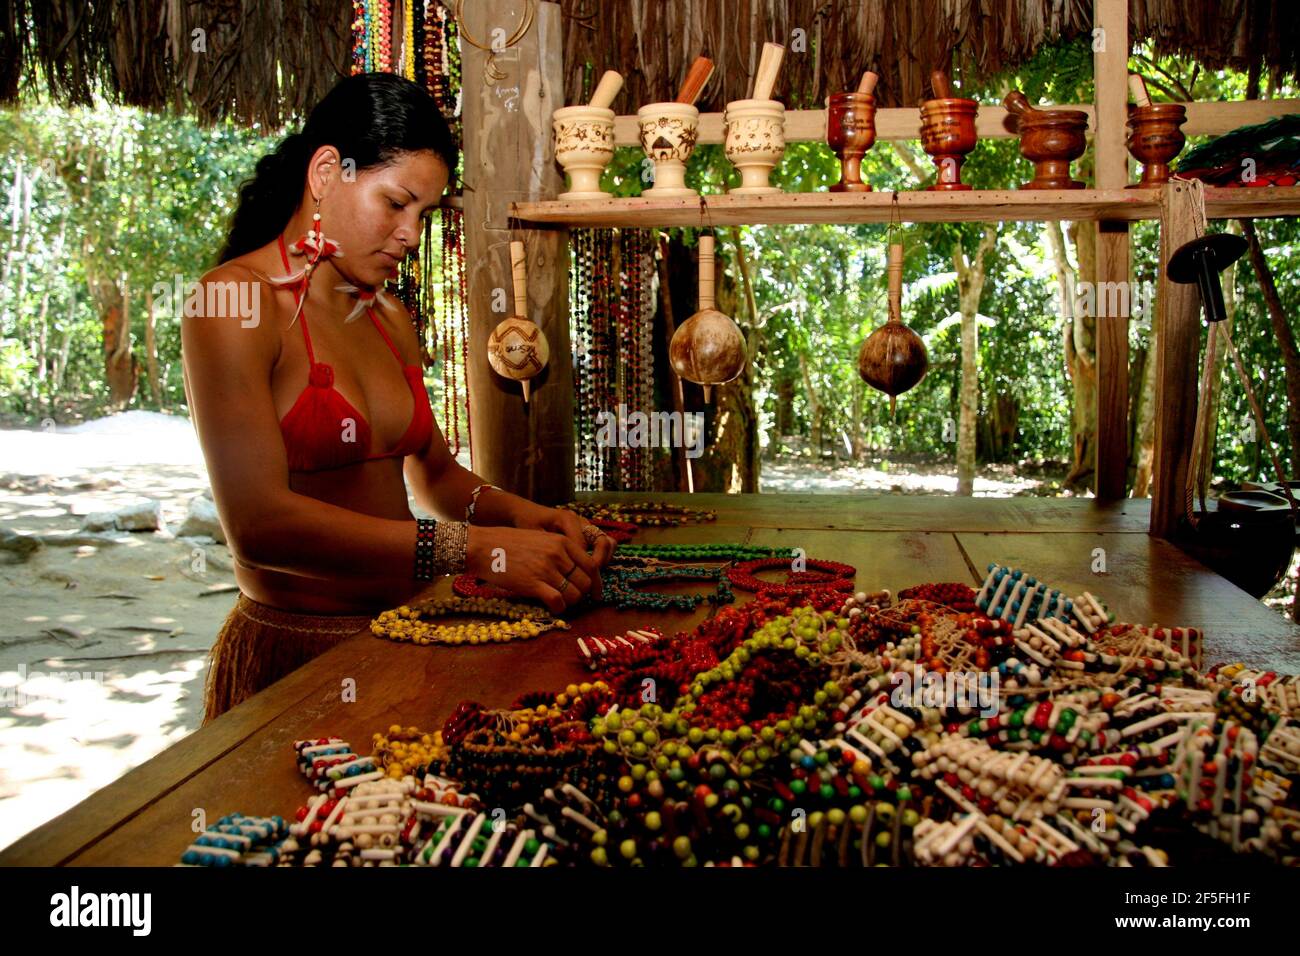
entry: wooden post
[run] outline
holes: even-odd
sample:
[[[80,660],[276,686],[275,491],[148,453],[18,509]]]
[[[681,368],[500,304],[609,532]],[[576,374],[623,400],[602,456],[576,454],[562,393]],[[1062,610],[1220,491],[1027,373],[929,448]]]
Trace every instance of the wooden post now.
[[[554,160],[551,115],[563,103],[562,28],[559,4],[526,0],[482,0],[465,5],[462,37],[464,114],[465,252],[468,265],[469,353],[468,389],[472,418],[472,449],[476,473],[507,490],[550,504],[572,501],[574,488],[573,379],[569,339],[568,230],[510,230],[510,203],[554,199],[563,181]],[[514,238],[526,243],[528,316],[546,335],[551,355],[546,369],[531,381],[531,401],[525,404],[519,383],[496,376],[487,364],[486,341],[497,324],[512,313],[510,242]],[[504,46],[534,5],[537,16],[527,32],[511,46]]]
[[[1157,294],[1156,339],[1157,361],[1155,451],[1150,534],[1167,539],[1174,534],[1184,513],[1186,488],[1196,416],[1198,359],[1200,342],[1201,308],[1196,286],[1173,283],[1164,273],[1169,259],[1180,246],[1196,237],[1198,228],[1188,185],[1174,181],[1162,187],[1162,210],[1160,233],[1160,268]]]
[[[1128,331],[1132,286],[1130,280],[1130,242],[1127,222],[1099,222],[1096,252],[1096,302],[1097,426],[1095,473],[1097,498],[1119,499],[1127,494],[1128,424]],[[1096,187],[1102,189],[1123,188],[1128,177],[1125,121],[1127,117],[1128,0],[1095,0],[1093,24],[1103,30],[1094,59],[1096,126],[1094,133]]]

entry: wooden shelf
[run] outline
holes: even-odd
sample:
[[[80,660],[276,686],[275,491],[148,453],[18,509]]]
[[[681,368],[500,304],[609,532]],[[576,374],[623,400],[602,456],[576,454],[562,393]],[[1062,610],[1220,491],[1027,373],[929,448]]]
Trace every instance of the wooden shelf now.
[[[904,222],[960,222],[1080,220],[1131,221],[1160,218],[1159,190],[1112,189],[1108,190],[975,190],[956,192],[787,193],[753,197],[721,194],[677,199],[624,198],[604,200],[519,202],[512,204],[512,215],[521,222],[579,227],[702,227],[735,225],[888,223],[896,217]],[[1300,187],[1270,188],[1207,188],[1207,215],[1212,218],[1300,215]]]

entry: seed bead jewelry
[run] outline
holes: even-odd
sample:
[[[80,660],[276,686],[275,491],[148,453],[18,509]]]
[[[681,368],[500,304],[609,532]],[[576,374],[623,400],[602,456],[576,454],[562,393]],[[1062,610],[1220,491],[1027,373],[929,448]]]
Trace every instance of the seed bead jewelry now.
[[[626,568],[611,565],[605,568],[602,580],[603,599],[623,610],[641,608],[657,611],[673,609],[691,611],[704,601],[716,605],[732,603],[734,597],[721,567],[685,566],[670,566],[643,568]],[[640,584],[653,581],[659,582],[680,581],[716,581],[717,585],[714,594],[668,594],[637,589]]]
[[[552,629],[569,629],[567,623],[533,607],[501,600],[478,598],[437,598],[411,606],[404,605],[381,613],[371,624],[371,633],[395,641],[419,644],[473,644],[502,643],[518,639],[529,639]],[[451,625],[432,625],[423,618],[477,614],[503,619],[486,623],[475,623]]]
[[[760,558],[735,565],[727,570],[726,575],[733,587],[752,592],[765,592],[780,595],[789,595],[815,589],[854,592],[856,569],[849,565],[837,562],[807,558],[804,562],[808,571],[791,571],[789,558]],[[784,583],[767,582],[756,577],[759,571],[783,569],[789,572],[787,579]]]
[[[593,502],[574,502],[558,506],[573,511],[590,519],[611,520],[642,526],[658,526],[673,527],[689,522],[710,522],[716,520],[716,511],[654,501],[597,503]]]
[[[647,558],[669,560],[696,560],[717,561],[748,560],[777,557],[790,558],[794,553],[792,549],[755,545],[712,543],[682,544],[628,545],[619,549],[617,558]]]

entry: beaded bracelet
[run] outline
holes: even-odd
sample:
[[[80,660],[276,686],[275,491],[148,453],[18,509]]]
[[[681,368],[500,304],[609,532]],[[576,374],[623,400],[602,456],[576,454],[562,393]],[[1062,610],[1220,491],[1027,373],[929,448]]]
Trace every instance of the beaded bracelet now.
[[[489,483],[482,483],[475,487],[472,492],[470,501],[465,510],[465,523],[471,523],[475,513],[480,495],[486,490],[494,490],[501,491],[502,489]]]
[[[430,581],[439,576],[457,574],[464,570],[468,543],[468,522],[443,521],[421,518],[416,520],[416,541],[413,578],[420,581]]]

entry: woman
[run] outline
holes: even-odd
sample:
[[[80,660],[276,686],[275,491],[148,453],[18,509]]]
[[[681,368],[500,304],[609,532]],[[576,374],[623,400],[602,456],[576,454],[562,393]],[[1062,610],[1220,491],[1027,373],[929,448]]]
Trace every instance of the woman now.
[[[345,78],[313,109],[304,127],[258,163],[252,180],[244,184],[219,263],[201,282],[205,309],[182,320],[182,342],[187,400],[199,436],[241,593],[211,652],[205,717],[208,721],[364,626],[377,611],[408,601],[434,576],[466,571],[520,595],[539,599],[555,614],[600,588],[599,571],[612,551],[611,541],[571,512],[544,507],[488,485],[454,460],[432,416],[421,374],[419,344],[409,314],[382,287],[420,240],[422,218],[436,210],[458,155],[445,122],[432,98],[413,83],[387,73]],[[408,508],[408,487],[421,507],[441,520],[416,522]],[[220,306],[234,301],[251,303],[251,316]]]

